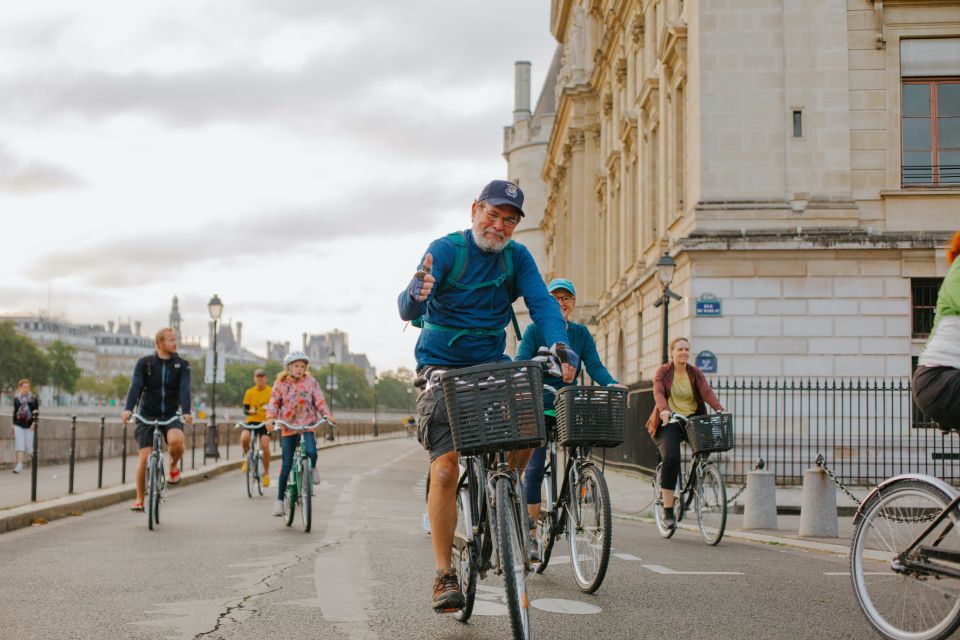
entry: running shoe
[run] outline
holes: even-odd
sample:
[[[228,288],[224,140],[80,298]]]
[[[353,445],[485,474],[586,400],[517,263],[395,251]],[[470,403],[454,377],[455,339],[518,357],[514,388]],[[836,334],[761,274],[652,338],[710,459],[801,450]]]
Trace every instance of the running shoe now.
[[[434,583],[432,604],[434,609],[437,613],[448,613],[457,611],[461,609],[465,606],[465,600],[459,586],[459,581],[455,570],[451,568],[445,571],[438,573]]]
[[[270,480],[269,476],[265,474],[262,478],[262,485],[265,489],[266,488],[270,486]]]

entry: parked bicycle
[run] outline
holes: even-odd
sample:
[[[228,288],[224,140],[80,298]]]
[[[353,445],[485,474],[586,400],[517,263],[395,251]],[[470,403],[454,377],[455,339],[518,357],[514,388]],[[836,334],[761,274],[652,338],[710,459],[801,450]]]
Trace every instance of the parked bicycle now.
[[[162,451],[163,439],[163,433],[159,427],[169,425],[179,421],[181,417],[180,413],[164,421],[156,420],[149,420],[135,412],[131,418],[145,425],[154,427],[153,438],[153,448],[148,458],[145,477],[146,485],[146,500],[145,509],[148,519],[148,529],[153,530],[155,525],[159,525],[160,504],[163,500],[166,483]]]
[[[600,386],[570,386],[556,392],[557,432],[548,438],[546,468],[543,481],[545,501],[536,524],[535,541],[538,547],[536,573],[542,573],[548,566],[555,540],[563,534],[567,535],[574,578],[580,590],[586,593],[594,593],[601,586],[608,565],[612,540],[612,520],[609,493],[602,469],[589,460],[590,447],[609,447],[623,443],[627,393],[625,389]],[[558,446],[565,448],[566,458],[559,494],[557,493]]]
[[[307,453],[305,441],[301,436],[297,454],[294,459],[283,502],[283,509],[286,526],[291,526],[294,519],[298,501],[300,504],[301,516],[304,532],[310,532],[312,524],[312,504],[314,477],[315,470]],[[331,423],[327,418],[323,418],[314,424],[303,426],[293,425],[278,419],[273,423],[298,432],[305,432]]]
[[[723,413],[701,416],[686,417],[674,412],[668,422],[678,422],[685,432],[693,455],[686,478],[682,472],[678,479],[674,502],[675,516],[678,524],[691,506],[696,511],[699,529],[705,542],[712,546],[717,545],[723,537],[728,512],[724,479],[718,467],[709,461],[709,453],[728,451],[733,447],[733,422],[731,414]],[[667,526],[664,520],[661,487],[662,461],[657,467],[654,480],[655,502],[654,513],[657,529],[664,538],[671,538],[678,527]]]
[[[540,364],[531,360],[483,365],[449,371],[439,376],[448,413],[454,446],[460,457],[461,475],[457,490],[457,522],[452,549],[452,566],[456,567],[465,602],[464,608],[455,614],[456,620],[466,623],[472,615],[478,579],[484,579],[489,571],[503,576],[509,615],[514,638],[530,639],[529,597],[526,586],[526,576],[529,571],[526,528],[526,506],[518,472],[513,466],[516,450],[542,445],[545,431],[542,398],[542,375]]]
[[[247,453],[247,460],[245,476],[246,486],[248,497],[252,498],[255,486],[259,495],[263,496],[263,477],[264,473],[263,460],[263,456],[258,438],[255,437],[257,429],[265,427],[265,422],[251,423],[238,422],[235,423],[236,428],[249,430],[250,434],[250,441],[251,445]]]
[[[919,474],[905,474],[884,481],[865,498],[855,515],[850,557],[850,574],[858,602],[871,626],[883,637],[894,640],[931,640],[949,637],[960,625],[960,495],[956,489],[938,478]]]

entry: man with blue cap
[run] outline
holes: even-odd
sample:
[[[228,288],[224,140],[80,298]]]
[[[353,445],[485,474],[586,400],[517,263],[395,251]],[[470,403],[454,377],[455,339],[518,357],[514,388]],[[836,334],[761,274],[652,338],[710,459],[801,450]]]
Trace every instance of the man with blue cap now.
[[[564,319],[572,350],[580,356],[580,363],[597,385],[620,386],[601,361],[593,338],[586,325],[569,321],[576,305],[576,290],[571,280],[557,277],[546,286],[548,290],[558,304]],[[537,447],[526,462],[523,480],[531,529],[535,528],[541,509],[541,486],[544,475],[546,452],[546,447]],[[542,334],[536,324],[531,324],[525,330],[517,352],[517,360],[524,360],[533,357],[546,343]],[[556,413],[554,409],[554,393],[544,390],[544,404],[548,430],[556,424]],[[557,389],[568,386],[570,381],[545,374],[543,383]],[[538,545],[532,540],[529,547],[535,551]],[[580,374],[580,364],[576,373]]]
[[[422,328],[416,347],[418,399],[418,439],[431,455],[428,507],[437,574],[433,591],[433,607],[438,613],[463,609],[464,599],[456,570],[450,566],[454,529],[456,525],[456,489],[459,478],[459,465],[438,378],[441,371],[507,360],[505,328],[511,323],[513,301],[522,296],[535,324],[561,361],[564,380],[574,380],[576,355],[569,350],[564,318],[548,292],[529,249],[510,239],[523,217],[523,191],[513,182],[495,179],[485,186],[471,207],[472,227],[432,241],[422,259],[418,270],[398,300],[400,317]]]

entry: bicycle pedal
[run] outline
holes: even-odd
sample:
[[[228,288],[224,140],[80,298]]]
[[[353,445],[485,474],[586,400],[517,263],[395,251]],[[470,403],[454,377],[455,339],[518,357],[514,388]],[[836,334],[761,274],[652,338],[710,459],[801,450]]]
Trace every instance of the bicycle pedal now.
[[[455,608],[435,608],[434,611],[438,614],[450,614],[459,612],[462,609],[454,607]]]

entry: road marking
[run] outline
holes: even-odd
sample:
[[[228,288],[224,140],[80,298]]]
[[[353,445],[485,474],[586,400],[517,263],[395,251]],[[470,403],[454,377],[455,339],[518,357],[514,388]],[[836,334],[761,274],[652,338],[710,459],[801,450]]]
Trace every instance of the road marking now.
[[[562,599],[548,598],[546,599],[538,599],[531,602],[532,606],[542,611],[554,613],[582,615],[589,615],[601,613],[602,609],[598,606],[580,601]]]
[[[613,555],[620,559],[630,561],[640,561],[640,558],[631,554],[623,553],[615,553]]]
[[[897,574],[891,571],[885,572],[862,572],[862,575],[887,576],[892,576]],[[831,576],[850,576],[850,572],[824,572],[824,575]]]
[[[677,571],[661,565],[652,565],[644,564],[643,567],[655,573],[663,575],[744,575],[744,572],[707,571]]]

